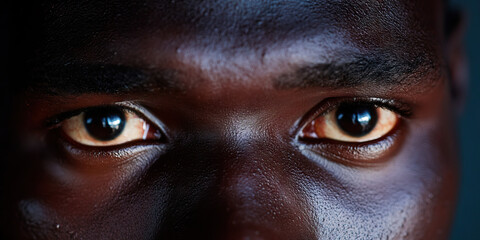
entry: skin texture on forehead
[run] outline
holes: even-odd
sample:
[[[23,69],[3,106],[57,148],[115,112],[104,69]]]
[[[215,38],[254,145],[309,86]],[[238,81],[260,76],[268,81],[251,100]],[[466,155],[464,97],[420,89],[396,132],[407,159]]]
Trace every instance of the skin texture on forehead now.
[[[443,6],[435,1],[191,1],[144,1],[126,2],[118,1],[107,4],[95,1],[62,2],[46,6],[48,26],[45,46],[51,56],[60,45],[68,45],[73,51],[77,45],[83,52],[89,50],[100,56],[95,57],[111,58],[122,53],[121,48],[137,57],[148,59],[148,63],[152,64],[165,58],[194,52],[203,56],[196,58],[198,66],[203,64],[197,61],[215,61],[217,57],[256,54],[249,59],[244,59],[240,65],[245,65],[245,60],[258,61],[250,65],[255,65],[266,58],[268,53],[277,50],[275,56],[283,54],[287,51],[300,51],[302,61],[325,60],[320,58],[344,57],[366,51],[378,50],[406,58],[406,54],[425,55],[435,54],[441,46]],[[66,55],[63,50],[58,55]],[[315,47],[316,51],[309,53]],[[86,50],[83,46],[90,46]]]
[[[455,200],[457,173],[454,119],[444,52],[443,5],[435,0],[415,1],[175,1],[54,1],[42,3],[41,28],[34,59],[33,73],[41,72],[31,80],[20,113],[30,130],[47,118],[63,112],[122,101],[139,101],[162,121],[172,140],[164,145],[129,146],[115,153],[92,153],[64,143],[61,157],[47,153],[60,151],[46,146],[36,147],[29,160],[18,161],[32,164],[33,174],[15,176],[31,184],[23,190],[15,203],[20,216],[14,223],[22,238],[145,239],[339,239],[446,239]],[[357,166],[342,162],[342,158],[372,158],[388,141],[357,152],[346,146],[326,157],[314,151],[328,151],[319,147],[309,152],[293,135],[321,104],[337,98],[379,98],[404,102],[411,106],[413,116],[405,119],[397,135],[388,137],[393,143],[379,164]],[[50,160],[63,157],[70,150],[77,160],[101,159],[101,168]],[[126,163],[115,167],[109,166],[109,160],[118,158]]]
[[[389,62],[393,59],[428,70],[442,64],[441,52],[442,20],[442,5],[434,2],[402,1],[379,2],[375,1],[356,2],[340,1],[284,1],[274,2],[252,1],[211,1],[191,2],[161,1],[126,3],[120,1],[107,4],[94,1],[83,1],[74,3],[64,2],[46,5],[48,26],[42,53],[38,58],[42,65],[54,65],[79,62],[117,64],[155,70],[173,69],[193,80],[183,85],[198,85],[198,76],[202,78],[202,85],[211,90],[226,80],[227,84],[264,85],[259,79],[276,78],[299,68],[319,64],[348,63],[361,60]],[[396,68],[393,63],[377,71],[388,72],[387,68]],[[413,72],[412,67],[394,71]]]

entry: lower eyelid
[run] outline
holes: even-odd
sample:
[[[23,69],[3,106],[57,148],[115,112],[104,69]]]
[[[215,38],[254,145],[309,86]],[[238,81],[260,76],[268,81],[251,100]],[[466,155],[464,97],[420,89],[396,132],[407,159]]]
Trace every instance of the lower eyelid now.
[[[100,149],[89,146],[73,144],[68,141],[56,139],[55,140],[61,151],[60,157],[63,159],[61,161],[70,165],[90,169],[106,169],[126,164],[142,165],[151,163],[160,157],[161,154],[165,153],[167,147],[163,144],[153,141],[146,141],[142,143],[133,143],[133,142],[125,144],[120,148],[113,146],[107,146]]]
[[[318,139],[314,140],[310,139],[302,139],[303,143],[300,148],[301,152],[306,151],[327,159],[331,161],[339,163],[343,165],[355,167],[366,167],[377,166],[388,161],[400,148],[405,138],[407,129],[402,122],[399,122],[388,134],[378,139],[371,141],[358,143],[354,142],[348,143],[341,143],[335,140],[327,139]]]

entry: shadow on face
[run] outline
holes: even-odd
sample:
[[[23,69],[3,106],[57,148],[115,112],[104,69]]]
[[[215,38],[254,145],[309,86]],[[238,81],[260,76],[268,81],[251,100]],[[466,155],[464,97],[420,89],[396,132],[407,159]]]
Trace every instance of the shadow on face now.
[[[7,204],[11,235],[19,238],[146,239],[333,239],[446,239],[454,206],[457,177],[454,100],[451,94],[455,73],[447,52],[449,41],[445,38],[443,5],[437,1],[397,1],[113,1],[43,2],[30,19],[36,30],[25,35],[35,35],[35,42],[24,38],[26,58],[18,57],[16,62],[29,63],[21,76],[15,114],[15,148],[11,149],[9,180],[14,184]]]

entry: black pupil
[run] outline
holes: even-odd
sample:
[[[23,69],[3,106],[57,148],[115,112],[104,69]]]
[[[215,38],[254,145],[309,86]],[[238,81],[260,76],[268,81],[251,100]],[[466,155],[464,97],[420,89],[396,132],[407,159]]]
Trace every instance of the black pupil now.
[[[125,124],[125,116],[124,112],[120,109],[115,107],[102,107],[85,111],[84,116],[84,124],[87,131],[91,136],[98,140],[105,141],[112,140],[121,134],[124,128]]]
[[[337,123],[342,130],[349,135],[356,137],[361,137],[371,132],[377,123],[378,117],[376,107],[371,105],[363,104],[343,104],[336,110],[336,119]]]

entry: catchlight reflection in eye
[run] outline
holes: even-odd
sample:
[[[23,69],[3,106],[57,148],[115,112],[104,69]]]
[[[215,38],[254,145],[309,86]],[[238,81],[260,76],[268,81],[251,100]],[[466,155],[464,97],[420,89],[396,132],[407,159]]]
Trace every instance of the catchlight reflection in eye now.
[[[152,126],[149,122],[130,110],[123,109],[119,107],[96,107],[85,111],[62,122],[61,127],[62,131],[72,140],[78,143],[89,146],[112,146],[139,140],[161,139],[161,131]]]
[[[303,128],[300,137],[308,139],[330,139],[342,142],[365,142],[378,139],[389,133],[397,124],[399,120],[399,116],[394,112],[385,108],[379,107],[372,104],[353,103],[351,104],[341,104],[333,110],[325,114],[318,117],[309,123]]]

